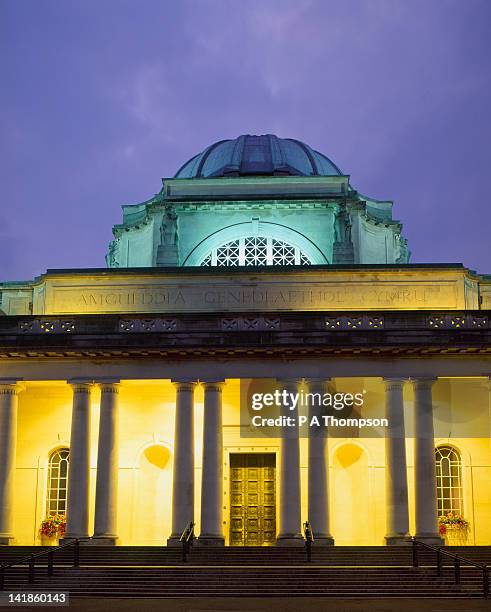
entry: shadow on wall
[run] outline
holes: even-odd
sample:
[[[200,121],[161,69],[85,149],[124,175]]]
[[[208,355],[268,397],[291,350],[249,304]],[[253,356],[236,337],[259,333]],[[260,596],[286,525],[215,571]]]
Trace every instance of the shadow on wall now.
[[[368,458],[366,453],[360,446],[353,444],[345,444],[336,450],[333,463],[332,502],[332,532],[337,545],[372,545],[370,523],[367,517],[370,513],[369,504],[369,485]]]
[[[162,445],[155,444],[146,448],[141,454],[138,469],[137,491],[133,530],[134,542],[139,545],[164,545],[170,533],[171,525],[171,509],[170,498],[172,474],[171,469],[171,455],[169,449]]]

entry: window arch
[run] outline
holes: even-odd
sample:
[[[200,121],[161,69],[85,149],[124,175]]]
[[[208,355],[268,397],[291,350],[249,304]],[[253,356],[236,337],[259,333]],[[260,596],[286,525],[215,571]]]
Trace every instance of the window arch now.
[[[59,514],[64,516],[66,512],[67,492],[67,485],[69,461],[69,449],[66,447],[62,447],[55,450],[49,455],[47,485],[46,516],[53,516]]]
[[[446,445],[435,448],[438,512],[439,517],[451,512],[458,515],[463,515],[462,464],[460,454],[453,446]]]
[[[201,262],[201,266],[212,266],[227,267],[273,265],[310,265],[312,261],[299,248],[276,238],[264,236],[246,236],[228,242],[213,249]]]

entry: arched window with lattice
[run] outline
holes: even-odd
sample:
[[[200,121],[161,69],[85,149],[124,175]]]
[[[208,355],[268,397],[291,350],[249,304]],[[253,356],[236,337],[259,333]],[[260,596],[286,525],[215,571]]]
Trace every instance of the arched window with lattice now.
[[[437,492],[438,516],[445,516],[449,513],[456,515],[463,515],[464,511],[463,504],[462,465],[460,454],[457,449],[449,445],[442,445],[435,448]]]
[[[264,236],[250,236],[230,241],[215,248],[205,256],[200,265],[205,266],[233,267],[240,266],[258,266],[273,265],[278,266],[301,265],[310,265],[311,261],[299,248],[276,238]]]
[[[50,454],[48,464],[47,490],[46,509],[46,516],[66,515],[67,489],[69,462],[69,448],[63,447],[55,450]]]

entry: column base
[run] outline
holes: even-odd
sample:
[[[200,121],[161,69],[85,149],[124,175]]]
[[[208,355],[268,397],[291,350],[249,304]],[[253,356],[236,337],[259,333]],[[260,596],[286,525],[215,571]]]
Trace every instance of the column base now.
[[[59,545],[64,544],[66,544],[72,542],[77,539],[80,540],[80,545],[84,545],[89,543],[91,539],[90,536],[86,535],[66,535],[66,533],[64,537],[59,539]]]
[[[385,544],[388,546],[398,546],[403,545],[410,546],[412,543],[412,539],[410,535],[395,534],[393,535],[389,535],[385,536]]]
[[[4,535],[0,535],[0,546],[5,546],[12,545],[14,541],[14,536]]]
[[[87,542],[93,545],[100,545],[115,546],[118,539],[117,535],[95,535]]]
[[[198,546],[210,546],[223,547],[225,544],[225,539],[223,536],[201,535],[195,541]]]
[[[276,545],[282,547],[287,547],[304,546],[305,542],[303,538],[300,534],[280,534],[277,538]]]
[[[167,546],[170,547],[182,547],[182,543],[180,540],[181,535],[171,535],[167,540]]]
[[[312,543],[313,546],[334,546],[335,544],[334,538],[330,535],[326,536],[322,535],[315,535],[314,533],[314,540]]]
[[[432,546],[444,546],[444,539],[439,536],[439,534],[417,534],[413,537],[417,540]]]

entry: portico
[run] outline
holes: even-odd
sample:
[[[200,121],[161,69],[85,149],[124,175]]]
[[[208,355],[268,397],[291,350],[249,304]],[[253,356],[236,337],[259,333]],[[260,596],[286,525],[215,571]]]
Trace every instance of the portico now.
[[[208,364],[210,377],[199,380],[195,373],[204,363],[188,364],[189,376],[154,380],[128,379],[129,364],[121,367],[121,377],[110,381],[91,376],[52,383],[59,393],[64,383],[71,396],[71,430],[67,442],[70,452],[66,537],[91,537],[93,543],[118,543],[121,539],[118,525],[127,523],[127,505],[130,488],[121,468],[122,457],[118,449],[134,436],[126,423],[121,427],[118,420],[135,410],[135,399],[143,389],[156,389],[151,395],[158,402],[158,388],[165,392],[166,404],[154,407],[163,416],[165,410],[174,422],[173,436],[167,439],[171,457],[172,477],[165,496],[170,510],[169,545],[174,544],[189,521],[197,521],[199,542],[208,545],[222,545],[229,542],[231,514],[230,453],[267,453],[275,456],[276,521],[278,545],[294,545],[300,541],[301,521],[310,519],[318,543],[333,544],[336,538],[329,515],[336,512],[336,486],[329,475],[333,473],[333,452],[344,440],[311,434],[309,438],[301,438],[294,432],[286,432],[278,439],[241,439],[238,429],[238,378],[229,376],[234,364],[221,362],[222,381],[212,375],[217,365]],[[380,440],[357,440],[370,452],[385,452],[385,466],[381,481],[386,482],[385,537],[388,544],[406,543],[410,534],[435,542],[439,541],[436,506],[436,488],[426,476],[435,472],[432,392],[439,379],[433,376],[413,377],[407,363],[394,361],[390,369],[400,376],[362,376],[362,385],[377,390],[376,404],[382,404],[393,428],[392,435]],[[273,361],[268,364],[269,371],[277,373],[278,384],[293,391],[299,384],[309,389],[352,388],[360,386],[360,376],[349,377],[327,357],[320,365],[317,359],[297,359],[286,366]],[[14,404],[37,389],[49,389],[50,382],[8,380],[2,387],[1,416],[5,442],[2,446],[10,457],[17,442]],[[13,540],[17,534],[11,516],[17,490],[4,469],[1,480],[3,537]],[[263,362],[252,360],[241,365],[244,374],[254,375]],[[404,395],[406,399],[406,412],[414,422],[414,434],[405,438]],[[443,380],[451,380],[448,362],[433,365],[442,368]],[[307,376],[290,380],[285,373],[299,370],[300,365]],[[317,376],[320,367],[335,374],[327,379]],[[126,501],[118,500],[118,482]],[[129,531],[123,527],[123,542],[128,540]],[[359,365],[369,370],[369,364],[360,358]],[[407,460],[406,449],[411,451],[411,461]],[[69,414],[65,413],[66,427],[70,421]],[[404,366],[407,375],[399,375]],[[17,470],[17,482],[23,472]],[[31,378],[35,369],[29,367]],[[26,406],[32,407],[33,397]]]
[[[306,144],[268,134],[217,142],[189,161],[148,201],[123,207],[123,222],[114,227],[105,269],[50,270],[31,281],[0,283],[0,544],[41,544],[39,528],[45,518],[67,519],[65,538],[88,538],[93,545],[176,545],[185,526],[194,521],[200,546],[249,545],[302,545],[302,521],[310,520],[317,545],[406,545],[411,537],[440,544],[439,515],[464,516],[466,529],[456,535],[469,544],[490,544],[491,506],[487,497],[491,482],[489,376],[491,372],[491,279],[457,264],[408,264],[410,253],[400,222],[392,218],[392,202],[362,196],[333,162]],[[343,424],[308,430],[292,420],[292,405],[281,405],[282,426],[269,436],[253,426],[242,392],[244,385],[267,379],[290,393],[360,395],[364,401],[353,413],[376,424],[364,429],[343,412]],[[309,419],[323,418],[323,406],[309,406]]]

